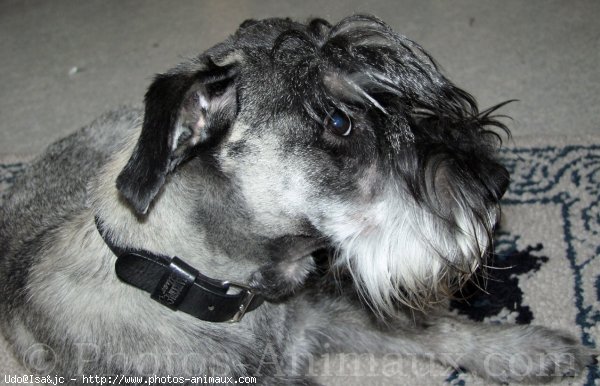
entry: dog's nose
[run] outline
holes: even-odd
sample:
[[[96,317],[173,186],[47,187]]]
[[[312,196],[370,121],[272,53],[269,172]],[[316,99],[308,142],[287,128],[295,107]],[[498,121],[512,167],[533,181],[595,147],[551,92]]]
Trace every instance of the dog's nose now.
[[[498,170],[495,174],[494,183],[495,181],[496,187],[494,192],[498,200],[502,198],[508,189],[510,182],[510,176],[508,170],[504,167],[498,164]]]

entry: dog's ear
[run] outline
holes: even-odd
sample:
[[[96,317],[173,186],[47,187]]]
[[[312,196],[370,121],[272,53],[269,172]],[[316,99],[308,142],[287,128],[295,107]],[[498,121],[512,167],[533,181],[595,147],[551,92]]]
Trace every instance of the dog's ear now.
[[[167,175],[186,159],[194,148],[210,143],[220,137],[219,133],[230,126],[237,112],[235,84],[236,65],[217,66],[211,60],[207,60],[200,70],[167,73],[157,76],[145,95],[145,112],[141,134],[129,161],[119,175],[116,182],[117,188],[138,214],[145,214],[166,180]]]

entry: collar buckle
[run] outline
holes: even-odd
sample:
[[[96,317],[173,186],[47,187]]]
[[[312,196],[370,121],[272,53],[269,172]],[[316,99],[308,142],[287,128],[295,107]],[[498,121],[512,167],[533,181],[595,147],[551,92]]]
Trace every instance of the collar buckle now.
[[[236,323],[240,321],[246,313],[249,307],[256,295],[253,289],[249,286],[238,282],[230,281],[223,281],[222,284],[224,287],[229,288],[233,287],[241,290],[241,292],[245,292],[243,299],[240,304],[238,312],[227,322],[232,323]]]

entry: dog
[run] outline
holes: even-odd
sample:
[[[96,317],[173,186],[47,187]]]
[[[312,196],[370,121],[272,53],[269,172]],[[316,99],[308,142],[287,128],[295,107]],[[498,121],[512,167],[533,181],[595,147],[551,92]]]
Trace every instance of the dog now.
[[[216,378],[195,379],[191,376],[256,377],[260,384],[312,385],[317,381],[306,371],[311,358],[330,352],[413,354],[499,382],[540,382],[578,374],[596,354],[565,333],[537,326],[489,325],[467,321],[444,311],[444,302],[485,263],[500,214],[499,202],[510,181],[507,171],[495,157],[501,132],[508,130],[494,113],[502,104],[480,112],[473,97],[450,82],[423,48],[372,16],[354,15],[333,25],[319,18],[303,24],[286,19],[248,20],[228,39],[154,79],[146,92],[144,110],[123,108],[105,115],[90,125],[50,146],[13,186],[11,197],[2,209],[0,275],[2,328],[15,352],[29,370],[73,384],[103,383],[97,375],[138,375],[144,378],[123,380],[123,384],[217,383]]]

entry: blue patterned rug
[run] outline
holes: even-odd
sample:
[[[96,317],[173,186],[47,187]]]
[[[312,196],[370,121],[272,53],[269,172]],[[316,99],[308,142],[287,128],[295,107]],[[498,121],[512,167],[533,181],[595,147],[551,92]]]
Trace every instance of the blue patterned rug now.
[[[499,269],[489,271],[496,280],[489,280],[487,288],[489,295],[475,293],[468,304],[453,302],[454,309],[476,320],[537,324],[564,329],[579,337],[586,346],[597,348],[600,337],[600,143],[593,145],[579,145],[512,148],[503,152],[503,160],[511,175],[511,185],[503,200],[503,217],[497,238],[493,266]],[[564,384],[593,386],[600,383],[600,374],[596,366],[577,380],[563,380]],[[481,384],[469,375],[454,373],[446,380],[453,385]]]
[[[583,141],[581,145],[536,146],[512,147],[503,151],[502,157],[512,176],[511,186],[503,201],[503,217],[497,238],[492,270],[486,294],[473,288],[467,302],[451,302],[454,310],[475,320],[491,323],[530,323],[568,330],[587,346],[596,348],[600,338],[600,138],[593,141]],[[457,386],[485,384],[481,379],[470,374],[456,372],[431,364],[420,363],[402,367],[403,373],[387,373],[378,367],[342,369],[323,371],[322,365],[319,378],[324,384],[415,385],[448,384]],[[0,206],[6,190],[26,165],[22,162],[4,162],[0,161]],[[557,384],[590,386],[600,384],[600,371],[593,367],[579,378],[563,380]]]
[[[0,206],[7,194],[7,190],[13,183],[15,178],[22,172],[26,165],[26,163],[22,162],[16,162],[12,163],[9,162],[5,163],[0,163]]]

